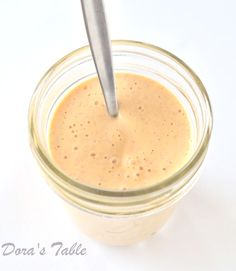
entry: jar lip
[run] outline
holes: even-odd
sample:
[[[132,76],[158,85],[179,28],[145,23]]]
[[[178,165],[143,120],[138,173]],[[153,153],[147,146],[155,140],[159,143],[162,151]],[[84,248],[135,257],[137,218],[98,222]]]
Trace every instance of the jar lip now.
[[[206,130],[197,149],[187,163],[172,175],[165,179],[160,183],[150,186],[134,190],[117,191],[111,190],[98,189],[79,182],[66,175],[56,166],[52,162],[48,155],[44,153],[43,148],[40,146],[37,133],[34,128],[35,96],[40,85],[47,76],[58,66],[68,59],[85,52],[89,52],[89,46],[87,45],[73,51],[63,57],[58,61],[47,71],[39,82],[32,97],[29,108],[29,112],[28,116],[29,120],[30,137],[32,150],[36,156],[52,174],[54,174],[68,184],[73,186],[82,191],[90,193],[98,196],[113,197],[128,197],[146,195],[155,192],[159,192],[165,189],[170,188],[176,184],[200,159],[204,154],[209,142],[212,130],[213,119],[210,101],[206,90],[202,82],[192,69],[183,61],[173,54],[168,51],[157,46],[139,41],[127,40],[112,40],[112,45],[117,46],[121,45],[124,46],[132,46],[137,48],[146,49],[166,56],[170,59],[174,61],[189,74],[191,75],[205,100],[207,109],[209,116]]]

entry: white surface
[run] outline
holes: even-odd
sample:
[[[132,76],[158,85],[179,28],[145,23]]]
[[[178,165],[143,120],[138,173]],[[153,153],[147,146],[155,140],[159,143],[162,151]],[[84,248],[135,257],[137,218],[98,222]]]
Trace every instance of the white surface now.
[[[20,247],[30,247],[40,245],[49,247],[52,242],[61,241],[70,246],[75,242],[82,242],[87,249],[87,256],[79,256],[56,257],[52,255],[40,256],[12,256],[3,257],[0,253],[0,270],[104,270],[176,270],[222,270],[231,271],[236,270],[236,182],[235,172],[236,162],[235,156],[236,152],[236,97],[235,84],[236,72],[235,68],[236,56],[236,2],[232,0],[200,0],[196,1],[182,0],[153,1],[149,0],[105,0],[112,38],[141,40],[156,44],[171,51],[185,61],[197,72],[208,90],[214,110],[214,130],[205,169],[200,180],[193,190],[181,202],[173,217],[160,234],[152,239],[137,246],[125,248],[111,248],[99,244],[82,235],[71,222],[63,207],[63,202],[49,188],[39,173],[28,146],[27,121],[27,111],[29,101],[36,84],[46,70],[57,60],[70,51],[87,43],[81,13],[79,0],[37,1],[24,0],[18,1],[0,1],[0,75],[0,120],[1,126],[0,143],[1,175],[0,198],[0,252],[3,242],[13,242]]]

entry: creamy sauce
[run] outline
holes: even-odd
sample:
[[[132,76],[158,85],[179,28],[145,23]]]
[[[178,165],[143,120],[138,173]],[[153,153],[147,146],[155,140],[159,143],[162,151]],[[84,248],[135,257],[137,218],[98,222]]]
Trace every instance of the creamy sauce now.
[[[49,134],[49,141],[52,158],[58,167],[66,174],[82,183],[104,189],[121,190],[137,189],[156,184],[179,170],[189,160],[191,149],[191,127],[188,116],[184,108],[175,95],[156,81],[136,74],[120,73],[115,75],[119,110],[119,116],[111,119],[106,110],[98,79],[92,78],[80,84],[70,91],[57,106],[51,122]]]

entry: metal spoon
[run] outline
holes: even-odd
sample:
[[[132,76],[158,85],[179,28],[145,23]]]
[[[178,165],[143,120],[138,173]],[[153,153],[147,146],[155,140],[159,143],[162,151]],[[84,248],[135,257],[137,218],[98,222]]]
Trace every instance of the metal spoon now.
[[[118,106],[116,96],[112,63],[111,48],[108,30],[105,15],[104,6],[102,0],[81,0],[82,9],[88,38],[93,58],[96,68],[100,83],[103,93],[107,109],[110,116],[114,117],[118,115]]]

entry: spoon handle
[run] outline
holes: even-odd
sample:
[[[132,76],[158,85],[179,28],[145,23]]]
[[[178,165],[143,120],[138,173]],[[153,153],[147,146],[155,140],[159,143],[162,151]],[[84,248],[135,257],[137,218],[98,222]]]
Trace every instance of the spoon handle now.
[[[106,20],[103,2],[102,0],[81,0],[82,9],[86,28],[88,38],[93,58],[96,68],[100,83],[103,93],[107,109],[110,116],[114,117],[118,115],[118,106],[116,96],[112,63],[111,48],[108,30]]]

